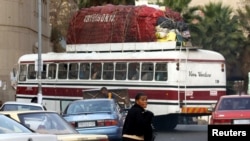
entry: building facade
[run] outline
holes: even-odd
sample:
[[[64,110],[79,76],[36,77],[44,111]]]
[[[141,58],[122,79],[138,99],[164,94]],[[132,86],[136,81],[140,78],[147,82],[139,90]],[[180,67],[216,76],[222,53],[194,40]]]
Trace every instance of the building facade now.
[[[15,90],[12,86],[11,79],[13,68],[17,68],[17,62],[19,57],[24,54],[33,53],[37,53],[38,31],[38,0],[0,0],[0,95],[0,99],[2,102],[10,100],[15,100]],[[46,52],[51,51],[50,38],[49,10],[49,0],[41,0],[41,11],[42,18],[41,16],[42,34],[42,52]]]

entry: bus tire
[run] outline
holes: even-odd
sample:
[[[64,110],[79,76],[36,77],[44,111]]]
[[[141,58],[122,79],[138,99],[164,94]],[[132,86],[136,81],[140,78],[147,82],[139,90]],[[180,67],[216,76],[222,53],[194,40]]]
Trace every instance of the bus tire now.
[[[178,115],[172,114],[168,115],[164,115],[156,116],[155,117],[153,121],[153,124],[157,132],[158,131],[169,131],[174,130],[178,123]]]

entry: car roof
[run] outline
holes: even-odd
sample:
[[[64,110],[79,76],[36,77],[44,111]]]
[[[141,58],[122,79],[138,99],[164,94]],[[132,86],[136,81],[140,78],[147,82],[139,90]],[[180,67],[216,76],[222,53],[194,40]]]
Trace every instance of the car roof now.
[[[11,104],[22,105],[28,105],[39,106],[43,106],[41,104],[35,103],[19,102],[15,101],[7,101],[3,103],[3,105],[7,104]]]
[[[59,114],[55,111],[51,111],[37,110],[21,111],[19,110],[20,111],[15,110],[17,111],[0,111],[0,114],[16,114],[29,113],[56,113]]]
[[[240,95],[236,94],[234,95],[225,95],[220,97],[223,98],[240,98],[241,97],[246,98],[250,98],[250,95],[244,94]]]
[[[131,107],[132,104],[131,103],[130,98],[128,93],[128,89],[122,88],[110,89],[112,88],[107,88],[108,90],[112,95],[112,96],[118,104],[123,107]],[[100,95],[100,89],[91,89],[87,90],[83,90],[82,92],[83,96],[83,99],[102,99],[97,97],[102,95]]]
[[[81,99],[73,101],[73,102],[82,101],[113,101],[113,99],[103,98],[95,98],[91,99]]]

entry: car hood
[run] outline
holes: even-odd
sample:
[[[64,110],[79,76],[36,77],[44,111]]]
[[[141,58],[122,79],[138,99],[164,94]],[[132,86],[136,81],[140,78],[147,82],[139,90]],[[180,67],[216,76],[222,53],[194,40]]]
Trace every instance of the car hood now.
[[[55,135],[48,134],[44,134],[28,133],[8,133],[4,134],[0,134],[0,141],[22,141],[26,140],[26,141],[30,140],[35,141],[58,141],[57,136]]]
[[[99,135],[87,134],[82,135],[84,134],[70,134],[68,135],[57,135],[58,139],[58,140],[63,141],[92,141],[101,140],[105,141],[105,139],[108,139],[107,135],[101,135],[97,134]]]
[[[241,119],[250,118],[250,110],[235,110],[231,111],[218,111],[213,113],[213,117],[216,118],[222,118],[233,119],[238,118],[236,119]]]
[[[70,122],[71,121],[89,121],[93,120],[106,119],[114,119],[116,118],[114,114],[112,114],[109,112],[104,112],[102,113],[86,113],[75,115],[64,115],[63,118]]]

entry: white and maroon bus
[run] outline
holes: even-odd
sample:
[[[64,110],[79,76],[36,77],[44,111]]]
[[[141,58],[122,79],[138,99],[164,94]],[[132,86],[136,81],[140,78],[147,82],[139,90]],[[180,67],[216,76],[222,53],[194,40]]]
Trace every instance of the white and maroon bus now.
[[[132,101],[137,92],[145,92],[148,96],[148,109],[154,112],[155,116],[159,118],[162,126],[167,126],[168,129],[174,129],[178,122],[178,115],[202,115],[209,114],[207,109],[211,104],[215,104],[219,97],[226,94],[226,73],[225,60],[223,56],[217,52],[191,47],[182,47],[176,46],[176,42],[138,42],[136,43],[118,43],[96,44],[89,44],[67,45],[66,53],[48,53],[42,54],[42,62],[43,70],[41,76],[41,80],[37,78],[36,66],[37,54],[29,54],[21,56],[18,62],[18,71],[16,93],[16,100],[29,102],[34,97],[38,95],[38,83],[42,83],[42,103],[49,109],[61,112],[70,101],[83,98],[82,91],[92,89],[99,89],[104,86],[109,89],[118,88],[127,88]]]

